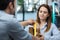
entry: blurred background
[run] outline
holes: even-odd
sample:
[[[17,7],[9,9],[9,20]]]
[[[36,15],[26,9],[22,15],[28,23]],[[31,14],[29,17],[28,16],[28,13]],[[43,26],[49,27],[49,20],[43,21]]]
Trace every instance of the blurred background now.
[[[15,0],[17,1],[16,4],[16,11],[15,16],[18,21],[22,21],[30,19],[32,19],[36,20],[37,9],[38,9],[41,4],[47,4],[51,7],[52,11],[52,22],[55,23],[59,30],[60,28],[60,3],[59,5],[60,1],[60,0]]]

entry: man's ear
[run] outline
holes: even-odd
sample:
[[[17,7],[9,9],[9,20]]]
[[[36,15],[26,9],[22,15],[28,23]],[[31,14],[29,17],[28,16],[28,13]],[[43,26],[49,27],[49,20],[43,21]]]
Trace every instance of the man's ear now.
[[[10,9],[13,9],[13,5],[11,1],[8,6]]]

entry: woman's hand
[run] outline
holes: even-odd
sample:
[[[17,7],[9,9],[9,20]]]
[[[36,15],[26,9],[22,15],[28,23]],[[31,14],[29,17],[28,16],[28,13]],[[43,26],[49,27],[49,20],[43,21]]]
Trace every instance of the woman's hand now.
[[[39,38],[41,39],[39,40],[44,40],[44,36],[39,34],[38,32],[36,36]]]
[[[34,36],[33,35],[32,40],[40,40],[40,38],[36,36]]]
[[[44,40],[44,37],[43,34],[40,38],[40,40]]]

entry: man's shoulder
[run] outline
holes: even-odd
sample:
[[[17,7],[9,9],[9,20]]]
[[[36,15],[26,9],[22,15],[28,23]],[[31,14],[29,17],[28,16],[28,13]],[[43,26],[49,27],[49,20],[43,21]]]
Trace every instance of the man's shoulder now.
[[[9,16],[1,16],[0,18],[0,22],[1,21],[11,24],[12,23],[19,22],[16,20],[17,19]]]

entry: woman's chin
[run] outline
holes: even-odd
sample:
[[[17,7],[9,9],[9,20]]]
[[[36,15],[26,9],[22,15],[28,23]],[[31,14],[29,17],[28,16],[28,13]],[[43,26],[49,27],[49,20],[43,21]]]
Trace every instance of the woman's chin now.
[[[44,20],[44,18],[40,18],[40,20]]]

